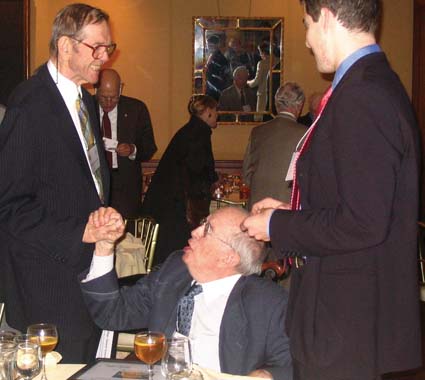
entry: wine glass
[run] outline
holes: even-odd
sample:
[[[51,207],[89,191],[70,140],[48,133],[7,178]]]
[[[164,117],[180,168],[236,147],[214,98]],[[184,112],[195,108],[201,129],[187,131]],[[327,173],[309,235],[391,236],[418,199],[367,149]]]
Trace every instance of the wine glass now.
[[[21,379],[27,380],[31,380],[40,373],[42,360],[40,347],[37,343],[32,343],[29,341],[19,343],[16,349],[14,363],[17,374],[21,376]]]
[[[159,332],[140,332],[135,335],[134,346],[135,353],[138,359],[148,364],[148,373],[149,379],[153,379],[153,364],[161,359],[164,353],[166,346],[166,339],[164,334]]]
[[[42,372],[42,376],[40,380],[47,380],[45,368],[46,355],[50,352],[56,347],[58,340],[58,335],[56,326],[54,324],[44,323],[30,325],[27,329],[27,333],[35,335],[39,338],[43,361]]]
[[[190,378],[192,371],[192,359],[190,343],[189,339],[184,337],[178,337],[167,340],[167,349],[161,363],[162,374],[166,377],[167,380],[181,380]]]

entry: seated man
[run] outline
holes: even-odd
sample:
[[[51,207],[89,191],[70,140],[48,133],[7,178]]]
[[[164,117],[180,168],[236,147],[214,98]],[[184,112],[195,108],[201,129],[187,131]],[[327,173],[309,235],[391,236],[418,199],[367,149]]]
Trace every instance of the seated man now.
[[[218,109],[220,111],[233,112],[231,111],[244,112],[255,112],[256,106],[256,95],[254,90],[250,88],[247,84],[249,73],[246,67],[240,66],[233,71],[233,84],[224,90],[221,95],[219,100]],[[235,116],[228,114],[221,114],[219,121],[235,121]],[[241,115],[239,119],[241,121],[253,121],[253,114],[249,114],[247,115]]]
[[[239,230],[247,212],[238,208],[225,207],[209,216],[208,220],[193,231],[187,247],[170,255],[159,270],[139,280],[134,286],[119,289],[113,265],[112,247],[108,252],[96,249],[91,269],[81,275],[83,295],[94,320],[101,328],[112,330],[144,329],[163,332],[169,337],[178,332],[190,336],[194,362],[204,367],[237,375],[250,375],[283,380],[292,378],[292,364],[288,347],[289,342],[283,328],[287,302],[287,295],[284,289],[272,282],[257,276],[263,260],[263,245]],[[194,296],[194,307],[189,326],[183,326],[179,311],[185,307],[179,302],[196,284],[202,285],[202,292]],[[107,262],[108,266],[102,271],[100,262]]]

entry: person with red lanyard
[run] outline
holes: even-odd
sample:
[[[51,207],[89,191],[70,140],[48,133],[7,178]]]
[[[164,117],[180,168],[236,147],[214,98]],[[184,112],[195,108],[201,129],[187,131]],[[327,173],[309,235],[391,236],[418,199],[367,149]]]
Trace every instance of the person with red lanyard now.
[[[380,0],[341,1],[337,0],[301,0],[305,11],[306,45],[313,51],[319,73],[335,73],[332,85],[322,101],[321,110],[315,122],[299,144],[287,176],[293,180],[292,205],[268,198],[254,204],[251,215],[241,224],[241,229],[260,240],[270,241],[275,250],[283,257],[304,258],[304,264],[293,269],[286,326],[289,337],[294,366],[294,380],[365,380],[380,379],[382,374],[421,366],[420,331],[417,273],[417,237],[419,165],[419,133],[410,101],[398,77],[391,68],[384,53],[376,43],[375,34],[381,11]]]

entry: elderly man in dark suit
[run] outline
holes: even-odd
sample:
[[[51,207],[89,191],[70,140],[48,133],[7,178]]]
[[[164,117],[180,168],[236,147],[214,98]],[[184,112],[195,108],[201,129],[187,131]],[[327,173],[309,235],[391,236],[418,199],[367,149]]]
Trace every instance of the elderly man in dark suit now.
[[[142,101],[129,97],[121,95],[122,83],[119,75],[114,69],[104,69],[100,74],[95,98],[107,156],[111,172],[111,206],[116,209],[126,218],[134,218],[140,216],[141,210],[142,182],[142,175],[141,162],[149,160],[157,149],[154,138],[150,116],[146,105]]]
[[[275,118],[252,129],[246,150],[243,163],[243,179],[250,189],[250,196],[248,202],[249,210],[254,203],[268,196],[286,202],[290,202],[292,181],[285,181],[286,174],[293,154],[298,143],[306,131],[304,126],[296,122],[303,106],[305,98],[303,90],[295,82],[287,82],[276,91],[275,102],[278,114]]]
[[[116,274],[113,268],[113,247],[108,251],[95,251],[91,268],[81,275],[81,287],[89,309],[96,323],[102,328],[115,330],[147,328],[156,331],[162,331],[169,337],[177,332],[189,336],[192,343],[194,361],[202,366],[233,374],[258,376],[283,380],[292,379],[292,367],[288,339],[284,331],[284,322],[287,298],[285,290],[272,282],[254,275],[260,271],[264,252],[261,244],[240,231],[240,224],[247,215],[243,209],[227,207],[216,211],[200,226],[192,231],[192,235],[183,251],[175,251],[164,263],[159,271],[152,273],[138,281],[134,286],[119,291]],[[188,324],[184,323],[181,311],[185,309],[182,298],[187,300],[191,293],[195,308],[186,312]]]
[[[60,337],[57,349],[62,355],[64,362],[84,363],[94,359],[100,332],[92,321],[81,296],[77,276],[90,262],[94,242],[101,238],[87,222],[88,215],[109,200],[109,173],[92,98],[81,84],[97,82],[100,68],[114,51],[107,15],[102,10],[83,4],[72,4],[62,9],[55,18],[50,45],[50,58],[47,64],[42,65],[30,79],[17,87],[10,97],[5,118],[0,129],[0,221],[1,283],[5,296],[7,323],[13,327],[24,332],[30,323],[49,322],[57,325]]]
[[[276,200],[266,199],[253,206],[253,215],[246,219],[243,225],[252,236],[267,240],[285,256],[297,256],[299,261],[305,258],[305,264],[292,272],[290,298],[287,322],[296,379],[333,380],[379,379],[382,373],[399,371],[421,366],[421,359],[417,267],[417,234],[419,166],[419,142],[418,129],[410,101],[400,81],[376,42],[374,33],[379,23],[380,0],[341,1],[337,0],[304,0],[305,12],[306,44],[313,51],[320,73],[335,73],[331,91],[326,91],[316,123],[298,153],[299,157],[293,173],[294,185],[292,209]]]
[[[257,99],[256,94],[247,84],[249,73],[246,67],[240,66],[233,71],[233,85],[223,90],[219,100],[218,109],[220,111],[224,111],[231,112],[235,111],[242,112],[255,112]],[[228,115],[222,115],[220,118],[221,121],[233,121],[235,120],[234,116]],[[253,115],[244,115],[239,118],[243,121],[253,121]]]

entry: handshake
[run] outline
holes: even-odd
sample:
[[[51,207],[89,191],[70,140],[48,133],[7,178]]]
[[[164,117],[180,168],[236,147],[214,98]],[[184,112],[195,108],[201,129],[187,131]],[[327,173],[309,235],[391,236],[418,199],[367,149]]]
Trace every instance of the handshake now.
[[[85,229],[82,240],[85,243],[96,243],[95,254],[99,256],[105,256],[113,254],[115,244],[118,239],[123,236],[125,228],[125,224],[121,215],[114,209],[110,207],[102,207],[90,214]]]

